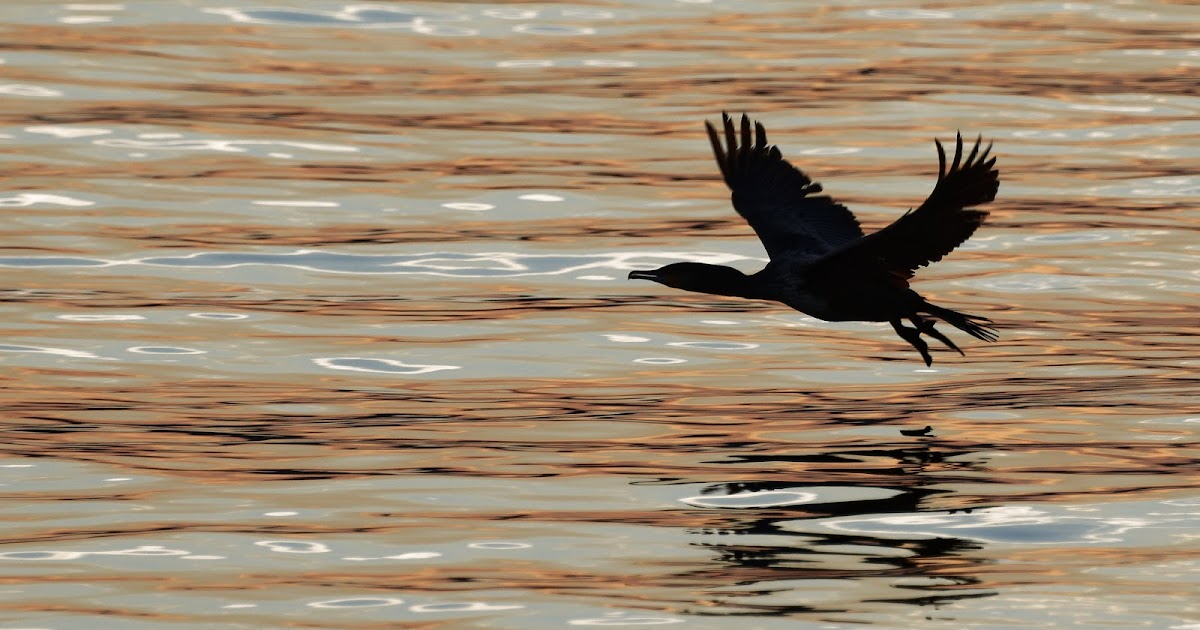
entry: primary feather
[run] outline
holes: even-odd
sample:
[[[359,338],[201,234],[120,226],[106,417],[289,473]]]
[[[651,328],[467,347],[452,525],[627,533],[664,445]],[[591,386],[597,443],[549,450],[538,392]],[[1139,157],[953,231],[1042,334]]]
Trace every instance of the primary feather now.
[[[784,254],[791,258],[816,259],[851,241],[862,237],[863,232],[852,212],[822,193],[822,187],[784,159],[778,148],[768,143],[764,126],[755,124],[753,139],[749,118],[742,115],[740,141],[732,119],[727,115],[723,115],[725,142],[724,148],[718,132],[710,122],[705,123],[717,163],[731,192],[734,208],[752,227],[772,259]]]

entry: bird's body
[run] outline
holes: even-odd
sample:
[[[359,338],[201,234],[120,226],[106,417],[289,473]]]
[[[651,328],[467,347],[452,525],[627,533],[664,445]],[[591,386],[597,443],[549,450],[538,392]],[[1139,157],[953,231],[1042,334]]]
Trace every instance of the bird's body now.
[[[926,201],[883,229],[865,236],[852,212],[822,193],[822,187],[782,158],[779,148],[767,144],[765,129],[757,123],[752,132],[749,117],[742,115],[740,137],[731,117],[724,115],[724,145],[716,127],[705,123],[723,176],[732,191],[733,205],[757,233],[771,259],[765,268],[749,276],[731,267],[688,262],[671,264],[656,270],[631,272],[628,277],[652,280],[675,288],[718,295],[778,301],[806,314],[828,321],[886,321],[919,352],[928,366],[932,361],[923,333],[962,353],[957,346],[934,327],[934,319],[944,321],[984,341],[997,339],[989,320],[932,305],[908,286],[917,268],[938,261],[969,237],[988,214],[973,207],[993,201],[998,187],[998,173],[994,168],[995,158],[987,159],[990,145],[981,152],[979,140],[964,161],[962,138],[958,137],[953,162],[947,170],[945,151],[937,142],[940,167],[937,185]],[[907,318],[914,327],[902,325]]]

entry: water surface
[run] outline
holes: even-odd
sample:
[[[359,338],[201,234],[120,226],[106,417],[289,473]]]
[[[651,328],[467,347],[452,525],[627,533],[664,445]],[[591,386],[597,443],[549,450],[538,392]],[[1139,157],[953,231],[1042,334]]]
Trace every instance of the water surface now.
[[[1195,9],[1184,2],[938,4],[634,1],[587,4],[462,3],[229,5],[206,1],[103,4],[6,3],[0,71],[0,140],[8,157],[3,194],[3,409],[0,611],[11,628],[537,628],[664,625],[693,628],[1008,627],[1200,627],[1197,306],[1200,136]],[[915,284],[932,301],[996,320],[1000,342],[959,339],[968,356],[939,351],[931,369],[884,324],[820,322],[776,305],[689,294],[624,279],[629,271],[686,259],[758,269],[766,254],[729,206],[701,125],[724,111],[753,113],[787,155],[875,230],[924,199],[937,175],[933,138],[980,134],[994,141],[1002,182],[988,226]]]

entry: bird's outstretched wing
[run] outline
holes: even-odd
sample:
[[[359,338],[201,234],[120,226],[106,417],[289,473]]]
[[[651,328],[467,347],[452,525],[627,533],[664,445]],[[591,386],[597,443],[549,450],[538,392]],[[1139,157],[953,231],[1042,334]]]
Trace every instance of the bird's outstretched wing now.
[[[819,261],[818,265],[829,265],[831,269],[864,264],[877,265],[901,278],[911,277],[917,268],[938,261],[971,236],[989,214],[985,211],[970,208],[991,202],[997,193],[1000,173],[994,169],[996,158],[987,159],[992,144],[980,150],[982,138],[977,139],[969,155],[963,160],[963,140],[958,134],[953,162],[947,169],[946,155],[941,143],[935,140],[939,158],[939,173],[937,182],[931,194],[915,211],[910,211],[885,228],[848,244]]]
[[[752,137],[750,120],[744,113],[740,121],[740,139],[732,118],[723,113],[724,147],[717,129],[709,121],[705,123],[715,156],[725,181],[731,190],[734,208],[753,228],[771,258],[783,257],[798,261],[816,259],[862,236],[862,230],[851,211],[821,193],[822,187],[785,160],[777,147],[768,144],[765,130],[761,123],[755,123]]]

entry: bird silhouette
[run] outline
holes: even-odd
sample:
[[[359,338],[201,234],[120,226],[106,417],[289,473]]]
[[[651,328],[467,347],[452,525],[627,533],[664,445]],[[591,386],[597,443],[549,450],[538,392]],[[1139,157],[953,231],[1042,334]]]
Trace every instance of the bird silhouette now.
[[[942,144],[935,139],[940,169],[934,189],[923,203],[881,230],[865,236],[853,212],[823,193],[821,186],[784,159],[778,147],[769,144],[763,125],[742,114],[739,130],[730,116],[723,114],[723,136],[709,121],[705,123],[718,166],[732,193],[733,208],[750,224],[771,258],[764,269],[749,275],[731,267],[691,262],[674,263],[654,270],[632,271],[628,278],[650,280],[678,289],[709,294],[776,301],[825,321],[886,321],[919,352],[927,367],[933,363],[924,334],[964,355],[961,349],[933,325],[938,319],[989,343],[998,337],[989,319],[933,305],[908,286],[917,269],[940,260],[973,234],[989,214],[974,207],[993,201],[1000,184],[990,143],[981,149],[981,136],[964,160],[962,135],[958,133],[953,159],[949,166]]]

